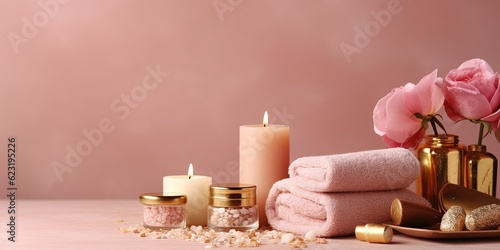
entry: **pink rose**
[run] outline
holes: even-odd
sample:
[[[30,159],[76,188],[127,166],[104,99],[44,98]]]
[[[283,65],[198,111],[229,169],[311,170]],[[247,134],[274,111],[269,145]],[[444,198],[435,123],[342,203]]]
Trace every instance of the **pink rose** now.
[[[472,59],[463,63],[456,69],[452,70],[447,74],[443,83],[438,85],[441,87],[445,97],[445,110],[450,119],[456,122],[465,119],[476,121],[483,121],[490,122],[493,129],[499,128],[498,120],[500,116],[500,98],[499,77],[498,73],[495,73],[487,62],[482,59]]]
[[[407,148],[416,147],[425,135],[425,130],[422,125],[422,119],[417,118],[415,114],[419,113],[424,116],[436,114],[443,105],[444,99],[443,93],[436,84],[440,83],[442,79],[437,77],[437,69],[431,73],[422,78],[417,85],[408,82],[405,86],[394,89],[388,94],[378,101],[373,111],[374,130],[383,140],[388,147],[402,147]]]

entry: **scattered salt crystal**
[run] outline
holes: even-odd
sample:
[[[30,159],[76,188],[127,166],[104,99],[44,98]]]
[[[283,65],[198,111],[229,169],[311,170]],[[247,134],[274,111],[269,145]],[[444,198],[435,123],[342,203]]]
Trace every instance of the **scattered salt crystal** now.
[[[317,238],[316,241],[317,244],[325,244],[328,242],[323,238]]]
[[[281,244],[286,244],[291,242],[295,237],[292,233],[287,233],[283,235],[282,234],[281,240]]]
[[[277,244],[288,244],[292,249],[307,248],[309,244],[328,244],[324,238],[317,238],[316,232],[311,230],[303,236],[296,235],[279,231],[272,229],[262,228],[256,231],[250,231],[246,232],[231,230],[228,232],[216,232],[212,229],[206,227],[196,226],[166,230],[154,231],[150,229],[146,228],[141,225],[135,225],[128,228],[117,228],[123,233],[136,233],[140,237],[145,237],[157,239],[179,239],[206,245],[205,248],[232,247],[240,248],[251,247],[258,247],[262,245]]]
[[[309,241],[314,241],[316,238],[317,234],[315,230],[314,229],[309,231],[304,235],[304,238]]]
[[[214,230],[212,229],[208,232],[208,236],[211,238],[215,238],[216,236],[216,234]]]

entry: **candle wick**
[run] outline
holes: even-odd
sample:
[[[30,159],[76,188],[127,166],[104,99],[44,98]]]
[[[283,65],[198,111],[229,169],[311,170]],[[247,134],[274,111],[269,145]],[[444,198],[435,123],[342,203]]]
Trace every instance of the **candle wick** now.
[[[189,174],[188,179],[191,179],[192,176],[190,175]]]

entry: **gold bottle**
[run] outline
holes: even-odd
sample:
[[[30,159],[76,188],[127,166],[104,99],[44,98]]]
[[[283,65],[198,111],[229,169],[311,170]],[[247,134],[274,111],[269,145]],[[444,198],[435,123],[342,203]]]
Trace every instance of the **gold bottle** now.
[[[462,175],[463,163],[466,149],[465,145],[459,144],[459,138],[457,135],[445,134],[441,134],[437,136],[428,135],[424,137],[424,142],[415,149],[416,158],[420,161],[420,174],[416,181],[417,193],[427,199],[435,209],[439,209],[438,196],[440,190],[444,184],[451,183],[459,185],[463,185]]]
[[[487,194],[496,197],[497,161],[496,157],[492,154],[486,151],[486,146],[482,145],[469,145],[465,157],[464,182],[464,186]]]

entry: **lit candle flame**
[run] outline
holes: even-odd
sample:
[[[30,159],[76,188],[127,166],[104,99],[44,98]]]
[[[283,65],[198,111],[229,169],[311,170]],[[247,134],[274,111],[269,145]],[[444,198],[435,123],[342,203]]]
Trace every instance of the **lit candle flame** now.
[[[268,126],[268,113],[269,112],[265,111],[263,119],[263,126],[266,127]]]
[[[193,166],[191,162],[188,169],[188,179],[191,179],[194,174]]]

